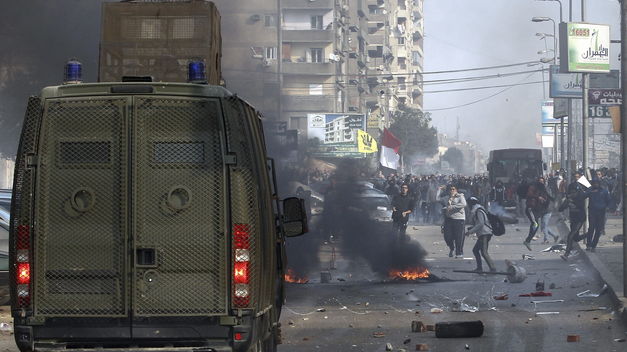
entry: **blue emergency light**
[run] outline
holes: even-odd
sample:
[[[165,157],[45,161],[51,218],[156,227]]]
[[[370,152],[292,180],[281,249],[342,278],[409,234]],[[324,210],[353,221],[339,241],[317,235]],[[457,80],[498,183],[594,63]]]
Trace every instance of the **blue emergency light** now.
[[[190,61],[188,65],[188,83],[195,83],[206,84],[207,82],[205,74],[205,64],[201,61]]]
[[[82,64],[75,59],[71,59],[65,64],[64,81],[65,84],[73,84],[82,82]]]

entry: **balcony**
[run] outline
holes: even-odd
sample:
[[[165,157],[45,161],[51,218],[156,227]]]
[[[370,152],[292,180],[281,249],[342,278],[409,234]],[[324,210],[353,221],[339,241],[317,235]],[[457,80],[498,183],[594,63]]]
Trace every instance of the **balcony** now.
[[[369,22],[379,22],[383,23],[386,22],[387,18],[387,14],[379,13],[374,13],[376,14],[370,13],[367,15],[368,21]]]
[[[281,5],[283,9],[334,9],[334,0],[282,0]]]
[[[302,75],[331,75],[335,74],[335,65],[329,62],[318,63],[296,62],[284,62],[282,65],[283,74]]]
[[[282,108],[284,111],[305,112],[326,112],[333,111],[334,107],[334,96],[316,95],[282,95]]]
[[[384,45],[385,40],[385,36],[382,32],[381,34],[371,34],[368,38],[368,45],[370,45],[379,46]]]
[[[334,41],[334,30],[290,30],[283,28],[283,42],[301,42],[305,43],[314,42],[324,42],[326,43]]]

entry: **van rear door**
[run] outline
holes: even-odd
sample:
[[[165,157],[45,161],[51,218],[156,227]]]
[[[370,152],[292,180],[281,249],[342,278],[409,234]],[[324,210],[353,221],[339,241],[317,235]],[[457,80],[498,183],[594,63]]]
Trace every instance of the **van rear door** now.
[[[135,98],[133,126],[133,204],[132,208],[134,256],[133,273],[133,296],[134,336],[155,334],[154,325],[168,317],[205,317],[226,314],[229,294],[227,282],[228,262],[225,222],[227,205],[225,186],[225,168],[223,163],[222,116],[218,99]],[[165,329],[161,329],[156,337],[163,336]]]
[[[97,318],[92,324],[111,325],[110,336],[142,338],[190,338],[225,337],[226,327],[217,330],[197,329],[191,325],[214,322],[213,317],[227,314],[228,296],[228,262],[225,223],[228,204],[225,198],[225,169],[223,162],[222,118],[219,99],[151,97],[65,98],[47,100],[41,132],[35,214],[36,224],[34,246],[34,316],[42,318],[67,318],[62,321],[85,323],[89,317]],[[178,329],[154,329],[176,321]],[[98,335],[107,336],[105,325]]]
[[[34,315],[39,318],[108,317],[117,319],[116,324],[129,318],[128,244],[129,237],[127,196],[128,192],[128,168],[127,107],[131,100],[127,98],[111,98],[73,99],[47,99],[45,106],[45,117],[42,122],[36,190],[34,245],[33,295]],[[122,336],[130,335],[130,330],[117,328],[114,334]]]

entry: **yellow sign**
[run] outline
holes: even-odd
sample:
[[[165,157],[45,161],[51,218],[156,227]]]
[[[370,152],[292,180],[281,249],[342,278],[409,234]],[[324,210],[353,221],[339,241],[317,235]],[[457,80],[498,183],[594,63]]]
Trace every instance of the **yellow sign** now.
[[[361,153],[374,153],[378,151],[377,143],[375,139],[366,132],[362,130],[358,130],[358,151]]]

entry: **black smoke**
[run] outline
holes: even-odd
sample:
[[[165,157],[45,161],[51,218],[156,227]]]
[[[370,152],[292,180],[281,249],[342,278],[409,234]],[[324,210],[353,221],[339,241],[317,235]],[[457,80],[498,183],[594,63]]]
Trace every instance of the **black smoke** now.
[[[298,273],[305,274],[321,269],[318,257],[319,246],[332,235],[337,240],[341,256],[351,261],[366,260],[372,271],[383,277],[387,277],[390,270],[404,270],[419,267],[426,267],[424,259],[427,253],[417,242],[405,240],[399,241],[394,232],[391,223],[378,222],[371,218],[368,213],[360,210],[357,203],[357,198],[362,186],[357,183],[361,170],[359,163],[351,160],[346,160],[340,163],[332,179],[332,184],[325,197],[324,211],[315,224],[312,232],[302,237],[288,240],[288,254],[289,266]]]

